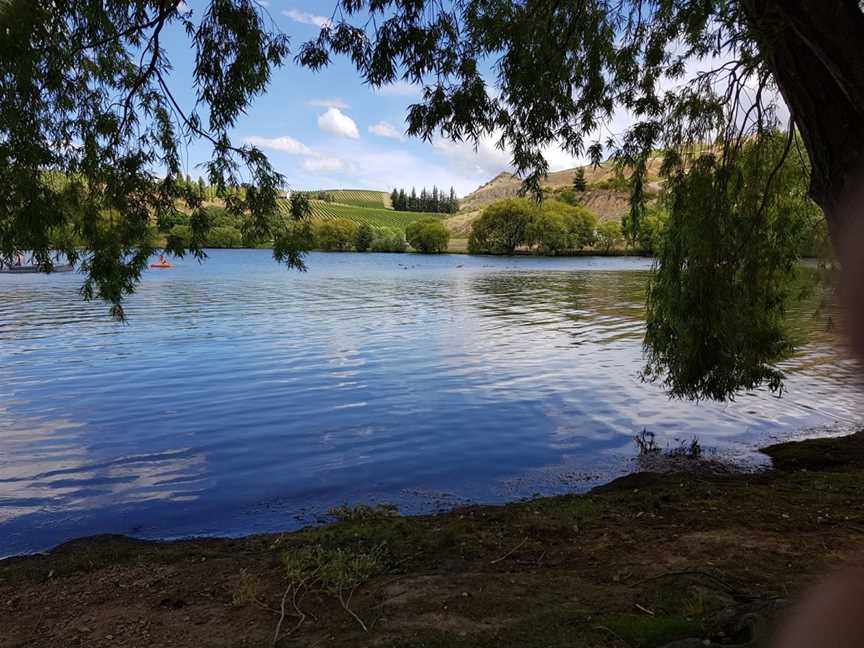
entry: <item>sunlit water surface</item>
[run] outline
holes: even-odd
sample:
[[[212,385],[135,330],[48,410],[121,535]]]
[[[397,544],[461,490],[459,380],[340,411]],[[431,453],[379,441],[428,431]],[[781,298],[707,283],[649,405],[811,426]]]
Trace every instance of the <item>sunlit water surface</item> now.
[[[389,500],[406,512],[434,510],[466,502],[496,502],[590,487],[633,468],[634,434],[645,428],[656,433],[661,446],[692,437],[728,456],[753,459],[752,449],[772,438],[787,438],[814,426],[858,422],[860,397],[855,368],[809,302],[792,314],[792,324],[805,346],[786,366],[789,376],[782,400],[760,390],[726,405],[670,401],[659,387],[639,381],[645,286],[651,262],[637,259],[504,259],[458,256],[312,254],[307,274],[288,271],[272,262],[268,251],[213,251],[205,264],[182,259],[169,271],[148,271],[138,293],[127,301],[128,325],[110,321],[104,304],[79,301],[80,274],[0,276],[0,555],[39,550],[77,536],[109,532],[151,537],[262,532],[295,527],[313,521],[335,503]]]

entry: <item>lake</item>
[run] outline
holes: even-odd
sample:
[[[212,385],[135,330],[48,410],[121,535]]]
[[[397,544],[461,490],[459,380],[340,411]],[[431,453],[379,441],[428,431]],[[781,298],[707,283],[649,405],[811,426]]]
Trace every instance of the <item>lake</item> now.
[[[645,428],[656,433],[661,446],[697,437],[702,445],[734,460],[760,462],[753,448],[768,441],[793,437],[814,426],[851,426],[861,420],[859,373],[810,301],[789,315],[803,347],[787,364],[787,389],[781,399],[759,390],[726,404],[671,401],[658,386],[640,382],[644,297],[651,261],[631,258],[509,258],[367,254],[310,254],[307,273],[286,270],[272,261],[269,250],[211,251],[207,263],[179,259],[172,270],[148,271],[138,292],[127,301],[128,324],[111,321],[105,304],[80,302],[80,274],[0,276],[0,556],[41,550],[71,538],[98,533],[124,533],[146,538],[242,534],[288,529],[316,521],[335,503],[396,502],[404,512],[433,511],[468,502],[496,502],[590,488],[634,468],[634,435]]]

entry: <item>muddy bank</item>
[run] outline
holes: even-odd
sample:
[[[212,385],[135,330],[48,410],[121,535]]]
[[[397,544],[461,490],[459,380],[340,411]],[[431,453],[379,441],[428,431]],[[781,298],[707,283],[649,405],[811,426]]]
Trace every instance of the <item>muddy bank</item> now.
[[[296,532],[244,538],[148,542],[113,536],[88,538],[64,544],[46,555],[0,560],[0,646],[271,646],[290,646],[535,646],[660,647],[681,640],[693,640],[679,645],[763,645],[771,626],[803,587],[829,568],[864,557],[864,435],[778,445],[766,449],[777,469],[763,474],[641,474],[627,477],[587,494],[545,498],[504,506],[470,507],[434,516],[398,517],[388,510],[363,508],[339,511],[343,522]]]

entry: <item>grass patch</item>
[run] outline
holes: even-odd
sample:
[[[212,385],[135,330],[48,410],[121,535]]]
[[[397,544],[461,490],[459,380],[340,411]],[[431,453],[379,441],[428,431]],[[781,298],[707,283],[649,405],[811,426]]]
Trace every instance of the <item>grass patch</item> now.
[[[668,616],[670,617],[630,614],[623,614],[598,618],[597,627],[608,629],[612,635],[640,648],[651,648],[682,639],[700,636],[702,629],[699,623],[682,616]]]

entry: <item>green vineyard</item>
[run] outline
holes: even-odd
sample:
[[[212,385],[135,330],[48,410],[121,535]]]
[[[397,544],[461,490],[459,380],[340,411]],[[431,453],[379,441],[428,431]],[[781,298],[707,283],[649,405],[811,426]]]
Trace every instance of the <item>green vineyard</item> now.
[[[323,190],[303,191],[312,198],[326,194],[329,198],[331,202],[358,207],[369,208],[391,208],[390,195],[385,192],[370,190],[338,189],[327,189]]]
[[[375,208],[349,204],[331,203],[313,199],[310,203],[312,218],[320,220],[346,219],[360,224],[364,223],[374,227],[393,227],[403,229],[412,223],[429,217],[442,218],[445,214],[418,212],[403,212],[381,207]],[[371,194],[377,192],[355,192]]]

